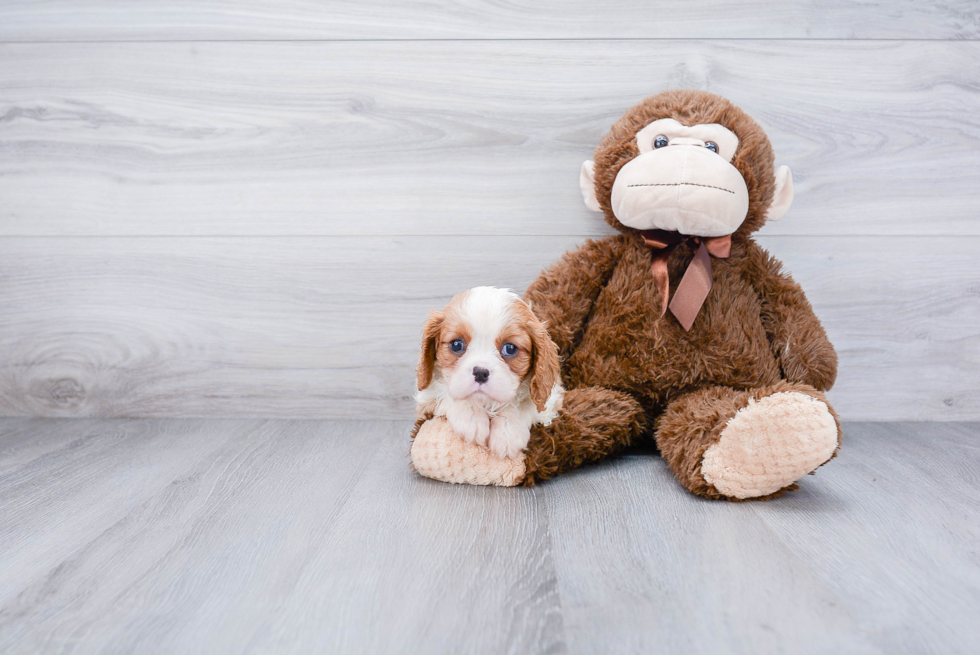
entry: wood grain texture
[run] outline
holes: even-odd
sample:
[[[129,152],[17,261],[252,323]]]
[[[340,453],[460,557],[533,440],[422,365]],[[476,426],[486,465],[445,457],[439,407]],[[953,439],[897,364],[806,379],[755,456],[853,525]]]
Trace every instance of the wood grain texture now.
[[[387,429],[373,465],[363,472],[328,537],[297,580],[295,592],[281,607],[267,633],[252,643],[261,652],[432,653],[566,653],[557,586],[542,492],[536,489],[501,489],[446,484],[420,477],[411,470],[408,454],[408,424],[399,421]],[[311,632],[308,626],[323,626]]]
[[[773,502],[731,504],[694,498],[678,485],[656,453],[640,451],[559,477],[530,490],[447,485],[418,477],[407,464],[409,422],[0,419],[0,651],[11,654],[125,652],[576,653],[710,652],[715,653],[971,653],[979,636],[980,574],[974,545],[980,534],[979,424],[845,424],[846,442],[838,458],[802,482],[801,490]],[[12,464],[5,453],[30,430],[36,443],[51,435],[58,446]]]
[[[539,492],[454,487],[419,478],[408,468],[406,423],[241,422],[116,422],[74,422],[100,456],[68,448],[26,467],[19,485],[0,478],[0,510],[12,505],[32,511],[30,520],[0,511],[0,545],[0,570],[7,574],[0,602],[0,651],[11,652],[417,652],[423,642],[427,652],[564,653],[548,531]],[[90,502],[113,519],[82,531],[66,531],[62,514],[47,510],[48,497],[87,513]],[[67,485],[61,478],[60,462],[72,462],[73,480],[85,477],[89,485]],[[147,479],[137,492],[118,475],[124,472]],[[62,559],[44,558],[46,550],[57,551]],[[144,449],[154,449],[158,457],[144,457]]]
[[[664,41],[0,44],[0,235],[583,235],[607,233],[603,221],[582,207],[578,171],[610,124],[633,102],[665,88],[702,87],[734,99],[759,120],[774,142],[778,161],[794,169],[797,203],[785,219],[766,228],[770,235],[980,235],[980,118],[980,42]]]
[[[882,626],[875,640],[883,652],[964,652],[975,647],[974,633],[980,592],[980,558],[975,548],[965,546],[980,541],[980,522],[974,520],[980,510],[980,426],[973,424],[954,425],[950,430],[939,424],[848,424],[844,446],[850,456],[831,463],[839,470],[818,487],[816,477],[804,487],[805,494],[789,497],[785,505],[756,506],[756,513],[794,555],[837,592],[848,606],[861,605],[865,620]],[[876,600],[868,602],[868,590],[876,590]],[[849,510],[861,504],[861,518]],[[901,588],[901,593],[888,593],[883,590]],[[915,562],[914,574],[907,566]]]
[[[440,308],[459,290],[486,283],[522,290],[543,268],[581,240],[570,237],[327,237],[319,238],[6,238],[0,245],[0,414],[12,416],[257,416],[341,418],[406,418],[412,415],[418,332],[428,310]],[[980,274],[976,262],[977,237],[765,237],[760,240],[802,284],[842,358],[839,379],[830,397],[843,416],[852,419],[964,419],[980,412]]]
[[[38,430],[38,424],[30,418],[7,418],[0,421],[0,476],[16,470],[52,451],[69,447],[73,444],[80,445],[79,434],[79,426],[70,419],[46,421],[43,430]]]
[[[573,652],[852,653],[968,653],[975,647],[977,628],[974,618],[980,605],[980,566],[970,545],[976,541],[978,436],[978,425],[904,424],[844,424],[845,442],[838,458],[801,483],[801,490],[770,503],[707,503],[688,494],[671,477],[663,461],[647,453],[556,478],[547,488],[548,508],[566,632]],[[597,633],[618,635],[613,647],[593,639]]]
[[[9,0],[0,7],[0,41],[95,40],[416,39],[687,38],[835,38],[974,39],[980,36],[980,19],[975,1],[963,0],[924,3],[911,0],[893,0],[886,5],[855,0],[770,2],[721,0],[698,0],[681,3],[631,0],[557,2],[553,0],[519,4],[475,0],[428,2],[413,2],[280,0],[276,2],[213,0],[202,2],[156,0],[135,5],[114,0],[88,0],[79,3],[62,0]]]
[[[862,606],[847,603],[800,558],[757,515],[753,505],[708,503],[689,494],[674,480],[662,459],[650,452],[556,478],[548,488],[548,508],[567,636],[578,653],[708,652],[713,653],[879,653],[862,627]],[[841,534],[828,545],[826,524],[809,531],[804,537],[821,540],[824,545],[843,548]],[[824,471],[805,487],[823,487]],[[596,634],[610,634],[611,645],[594,638]],[[782,500],[778,509],[787,513],[787,502]]]

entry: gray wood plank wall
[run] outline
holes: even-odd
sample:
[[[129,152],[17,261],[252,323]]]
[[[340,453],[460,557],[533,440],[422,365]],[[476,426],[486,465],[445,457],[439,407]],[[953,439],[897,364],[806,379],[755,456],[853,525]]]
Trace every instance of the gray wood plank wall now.
[[[406,418],[410,413],[418,327],[426,312],[466,287],[485,283],[522,289],[541,268],[586,238],[609,232],[580,202],[577,170],[612,121],[635,101],[665,88],[700,87],[728,96],[758,118],[796,179],[797,201],[785,219],[762,230],[761,239],[803,284],[841,354],[841,379],[830,397],[846,419],[963,420],[980,416],[980,72],[980,2],[930,3],[801,2],[537,3],[528,9],[495,3],[263,2],[50,2],[0,4],[0,416],[238,416]]]

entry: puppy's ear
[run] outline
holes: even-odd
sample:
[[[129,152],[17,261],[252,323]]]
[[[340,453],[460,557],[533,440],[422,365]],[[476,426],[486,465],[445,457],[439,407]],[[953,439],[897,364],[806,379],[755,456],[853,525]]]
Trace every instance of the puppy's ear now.
[[[538,411],[544,411],[552,390],[560,375],[560,366],[557,345],[552,341],[544,324],[535,318],[528,323],[528,327],[532,342],[533,358],[532,376],[530,382],[530,396]]]
[[[417,369],[417,386],[420,391],[426,389],[431,383],[436,360],[436,355],[441,328],[444,321],[444,313],[440,311],[433,311],[429,315],[422,329],[421,354],[420,362]]]

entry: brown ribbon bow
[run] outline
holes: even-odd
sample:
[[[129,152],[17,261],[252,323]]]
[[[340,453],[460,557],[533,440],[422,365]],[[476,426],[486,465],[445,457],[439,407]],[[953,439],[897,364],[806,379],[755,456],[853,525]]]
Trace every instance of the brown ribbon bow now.
[[[712,273],[711,256],[718,258],[729,258],[731,250],[731,235],[716,237],[703,237],[683,235],[679,233],[659,229],[643,231],[640,233],[646,245],[653,250],[652,273],[661,297],[661,318],[666,312],[668,307],[686,331],[690,330],[712,286]],[[688,266],[668,306],[669,288],[668,260],[674,249],[687,240],[699,246],[694,257]]]

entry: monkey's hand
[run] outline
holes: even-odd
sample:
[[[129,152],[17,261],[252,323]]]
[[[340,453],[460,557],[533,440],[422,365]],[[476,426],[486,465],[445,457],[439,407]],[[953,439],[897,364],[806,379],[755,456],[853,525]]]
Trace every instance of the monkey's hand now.
[[[811,311],[785,317],[772,346],[782,369],[785,379],[791,382],[808,384],[821,391],[829,390],[835,381],[837,370],[837,355],[818,320]]]

